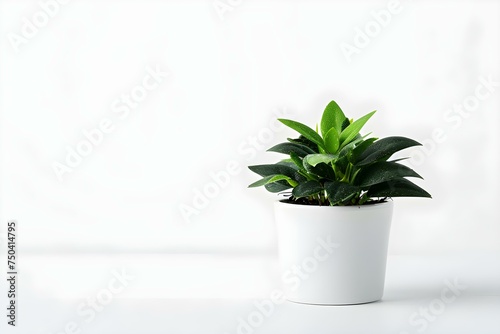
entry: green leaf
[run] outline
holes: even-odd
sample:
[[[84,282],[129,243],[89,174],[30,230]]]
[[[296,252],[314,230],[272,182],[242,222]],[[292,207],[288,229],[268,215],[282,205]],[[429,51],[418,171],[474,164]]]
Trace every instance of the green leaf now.
[[[303,159],[293,152],[291,152],[290,156],[293,163],[294,163],[295,167],[305,174],[307,174],[307,170],[304,168],[303,163]]]
[[[390,162],[396,162],[403,161],[409,159],[409,157],[405,157],[401,158],[389,161]]]
[[[264,187],[270,192],[273,193],[277,193],[290,189],[291,187],[288,182],[284,181],[276,181],[278,182],[266,184]]]
[[[364,168],[363,167],[357,176],[356,183],[361,187],[365,187],[370,186],[395,179],[406,177],[412,177],[423,178],[413,170],[406,166],[393,162],[387,162],[378,162]]]
[[[341,131],[338,133],[340,133],[346,129],[351,123],[351,120],[350,120],[346,117],[341,126]]]
[[[339,155],[333,154],[310,154],[305,156],[303,161],[309,165],[314,167],[320,163],[327,163],[327,164],[337,159]]]
[[[298,122],[292,120],[284,119],[277,119],[281,122],[287,126],[293,129],[320,147],[324,149],[324,144],[323,140],[319,134],[309,127],[308,126]]]
[[[313,166],[307,162],[305,157],[302,161],[302,167],[307,175],[311,178],[315,179],[322,178],[330,180],[335,180],[335,173],[331,165],[321,162],[319,162]],[[316,154],[319,156],[328,156],[330,155],[324,154]]]
[[[335,101],[331,101],[326,107],[323,113],[321,121],[321,133],[325,139],[327,133],[333,128],[337,130],[338,135],[341,131],[341,127],[346,117],[341,109]]]
[[[293,189],[292,194],[295,198],[299,198],[304,197],[315,195],[319,193],[324,190],[323,187],[320,182],[312,180],[311,181],[307,181],[298,185]]]
[[[249,185],[248,187],[256,187],[261,186],[283,180],[287,181],[292,187],[296,186],[297,182],[293,180],[289,177],[285,175],[269,175],[271,176],[267,176],[262,179],[255,182]]]
[[[370,146],[360,155],[355,164],[357,166],[363,166],[367,165],[383,160],[387,159],[395,153],[403,149],[414,146],[418,146],[422,144],[408,138],[395,136],[381,139],[376,141]]]
[[[286,166],[292,168],[297,171],[298,169],[298,168],[295,163],[294,163],[292,159],[288,158],[290,159],[285,159],[278,162],[277,164]]]
[[[257,165],[252,166],[248,166],[249,169],[263,177],[271,175],[285,175],[289,177],[298,182],[302,182],[306,180],[304,177],[299,174],[297,170],[285,164],[279,163],[275,164]]]
[[[374,185],[368,190],[368,196],[371,197],[424,197],[431,198],[431,195],[423,189],[412,182],[404,178],[400,178]]]
[[[292,152],[296,153],[298,156],[303,157],[308,154],[316,153],[313,150],[306,146],[301,144],[295,143],[287,142],[285,143],[278,144],[274,146],[267,150],[268,151],[286,154],[288,155]]]
[[[369,138],[360,143],[353,149],[349,158],[350,163],[355,163],[358,159],[361,154],[379,138]]]
[[[320,163],[315,166],[312,166],[306,163],[303,163],[304,167],[306,170],[308,175],[312,178],[317,179],[318,177],[321,179],[332,180],[336,180],[336,176],[334,171],[331,165],[328,165],[324,163]]]
[[[324,135],[324,140],[326,149],[328,152],[333,154],[336,153],[340,145],[340,143],[339,134],[337,130],[338,129],[332,128]]]
[[[301,135],[299,138],[295,139],[287,138],[288,141],[292,143],[295,143],[300,144],[306,146],[311,149],[314,153],[319,153],[318,147],[319,146],[308,139]]]
[[[350,124],[349,126],[342,131],[340,135],[340,139],[341,145],[345,145],[349,143],[352,139],[354,139],[359,132],[367,121],[371,118],[376,111],[374,111],[365,115],[359,119]]]
[[[360,190],[358,187],[344,182],[332,181],[334,182],[329,182],[325,183],[325,189],[327,193],[329,200],[332,205],[337,205],[342,204],[348,201],[358,194]]]

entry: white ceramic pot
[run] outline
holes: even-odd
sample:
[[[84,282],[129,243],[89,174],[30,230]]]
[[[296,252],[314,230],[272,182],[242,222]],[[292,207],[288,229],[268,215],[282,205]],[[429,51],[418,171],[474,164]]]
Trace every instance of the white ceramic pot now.
[[[328,206],[313,206],[276,202],[275,211],[278,233],[280,262],[283,270],[286,298],[291,301],[312,304],[338,305],[367,303],[380,300],[383,294],[385,277],[388,244],[393,207],[393,201],[383,203],[359,206],[334,207]]]

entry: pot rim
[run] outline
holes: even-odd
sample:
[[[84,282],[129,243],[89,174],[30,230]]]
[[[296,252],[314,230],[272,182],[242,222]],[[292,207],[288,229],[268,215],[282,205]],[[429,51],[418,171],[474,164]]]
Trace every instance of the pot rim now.
[[[310,210],[342,210],[347,211],[351,210],[351,211],[375,209],[375,210],[393,206],[394,204],[393,199],[388,199],[384,202],[372,204],[357,205],[347,206],[328,206],[310,205],[300,204],[286,203],[281,200],[277,200],[274,202],[276,207],[277,206],[283,207],[287,206],[291,208],[297,209]]]

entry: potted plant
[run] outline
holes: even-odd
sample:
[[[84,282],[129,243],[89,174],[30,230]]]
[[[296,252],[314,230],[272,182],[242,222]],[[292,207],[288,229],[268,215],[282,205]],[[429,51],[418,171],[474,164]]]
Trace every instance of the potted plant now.
[[[393,207],[392,197],[431,197],[429,193],[406,178],[413,177],[422,178],[415,171],[399,162],[404,159],[389,160],[398,151],[421,144],[411,139],[397,136],[380,139],[360,134],[360,130],[376,111],[371,112],[354,121],[348,119],[335,101],[331,101],[326,107],[316,131],[301,123],[287,119],[278,120],[299,133],[299,137],[272,147],[268,151],[285,154],[287,158],[274,164],[248,166],[250,170],[263,177],[248,187],[264,186],[269,192],[284,193],[288,197],[275,203],[275,217],[277,225],[280,260],[284,270],[285,292],[288,300],[302,303],[335,305],[367,303],[381,299],[383,294],[388,243]]]

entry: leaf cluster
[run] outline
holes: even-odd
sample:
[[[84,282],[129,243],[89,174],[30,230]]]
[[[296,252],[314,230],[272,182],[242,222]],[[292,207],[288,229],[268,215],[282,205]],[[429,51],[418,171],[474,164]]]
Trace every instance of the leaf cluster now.
[[[415,171],[398,162],[404,159],[388,160],[398,151],[421,144],[409,138],[396,136],[379,139],[368,135],[362,136],[360,132],[364,125],[376,112],[371,112],[356,120],[349,120],[335,101],[331,101],[324,110],[319,127],[316,125],[316,131],[297,121],[286,119],[279,119],[280,122],[299,133],[299,137],[294,139],[289,138],[284,142],[272,147],[268,151],[284,154],[286,158],[274,164],[248,166],[250,170],[260,175],[261,179],[253,183],[249,187],[264,186],[268,191],[276,193],[292,189],[290,200],[299,203],[317,205],[341,206],[346,205],[359,205],[382,201],[389,197],[432,197],[426,191],[406,178],[411,177],[422,178]]]

